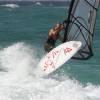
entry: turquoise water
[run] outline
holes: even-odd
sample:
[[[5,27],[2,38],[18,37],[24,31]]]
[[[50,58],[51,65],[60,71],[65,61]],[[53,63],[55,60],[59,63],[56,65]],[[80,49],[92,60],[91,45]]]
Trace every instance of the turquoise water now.
[[[51,78],[45,79],[43,79],[34,77],[35,70],[33,69],[37,66],[40,59],[44,54],[43,45],[47,37],[48,30],[55,24],[58,22],[62,22],[66,17],[67,12],[67,8],[65,7],[43,7],[25,6],[14,8],[2,7],[1,5],[0,10],[0,70],[1,68],[0,79],[1,84],[0,87],[0,98],[2,98],[2,100],[34,100],[66,100],[100,100],[100,94],[99,96],[100,90],[100,55],[99,51],[100,51],[100,19],[100,9],[98,12],[96,23],[94,38],[94,56],[90,59],[86,61],[71,60],[55,72],[54,75],[57,78],[61,80],[60,82],[56,80]],[[65,97],[66,99],[63,98]],[[74,97],[75,99],[72,98]]]

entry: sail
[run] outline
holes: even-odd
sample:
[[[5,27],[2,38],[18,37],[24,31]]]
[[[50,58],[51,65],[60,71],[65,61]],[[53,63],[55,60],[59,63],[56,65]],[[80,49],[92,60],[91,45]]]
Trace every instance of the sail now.
[[[64,23],[66,24],[64,36],[64,38],[63,42],[74,40],[83,42],[82,43],[82,46],[78,53],[72,58],[83,60],[83,59],[87,59],[93,56],[93,49],[92,51],[93,45],[92,47],[93,43],[94,29],[95,25],[96,17],[96,15],[100,2],[100,0],[72,0],[70,4],[70,6],[68,16]]]

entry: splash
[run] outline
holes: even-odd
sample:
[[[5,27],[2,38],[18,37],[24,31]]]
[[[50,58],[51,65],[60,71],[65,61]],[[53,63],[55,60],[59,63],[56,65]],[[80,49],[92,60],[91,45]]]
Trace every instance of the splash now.
[[[15,4],[4,4],[6,5],[1,5],[1,6],[10,8],[14,9],[15,8],[19,8],[19,5]]]
[[[11,75],[12,80],[13,78],[17,80],[17,78],[23,78],[29,76],[29,74],[34,73],[31,71],[35,69],[33,68],[35,68],[37,63],[37,59],[35,58],[34,58],[36,53],[30,48],[32,47],[26,47],[24,43],[19,43],[15,44],[7,48],[3,48],[5,49],[1,50],[0,55],[0,66],[3,71],[7,72],[7,76],[10,75]]]
[[[39,60],[37,56],[34,54],[36,54],[36,50],[30,46],[27,45],[23,43],[17,43],[1,50],[0,51],[0,68],[2,69],[0,73],[0,100],[100,100],[100,94],[99,96],[100,90],[100,86],[92,85],[94,84],[89,84],[85,85],[85,86],[76,80],[68,77],[63,74],[60,76],[56,76],[56,79],[52,78],[42,78],[34,76],[35,70],[36,72],[35,68],[37,67]]]
[[[40,6],[43,4],[40,2],[36,2],[36,4],[34,5]]]

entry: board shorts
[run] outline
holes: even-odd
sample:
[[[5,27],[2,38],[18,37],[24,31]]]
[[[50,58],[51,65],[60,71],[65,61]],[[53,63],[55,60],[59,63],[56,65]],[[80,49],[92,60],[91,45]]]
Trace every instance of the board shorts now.
[[[47,43],[52,46],[55,46],[55,40],[51,37],[50,36],[47,40]]]
[[[55,40],[49,37],[45,43],[44,46],[45,51],[48,52],[52,50],[55,46]]]

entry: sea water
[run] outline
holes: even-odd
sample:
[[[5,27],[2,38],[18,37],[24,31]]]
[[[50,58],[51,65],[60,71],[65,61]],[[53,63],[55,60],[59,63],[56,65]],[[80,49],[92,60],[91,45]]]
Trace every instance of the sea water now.
[[[0,6],[0,100],[100,100],[100,52],[100,18],[100,9],[98,12],[94,36],[93,46],[94,56],[90,59],[86,61],[72,60],[71,60],[65,64],[59,69],[55,72],[49,77],[44,78],[38,77],[40,73],[36,73],[36,69],[40,60],[43,56],[45,53],[43,47],[43,45],[48,35],[48,30],[54,25],[58,22],[62,22],[66,17],[67,13],[67,8],[65,7],[54,6],[50,7],[46,6],[21,6],[17,5],[19,6],[15,7]]]

